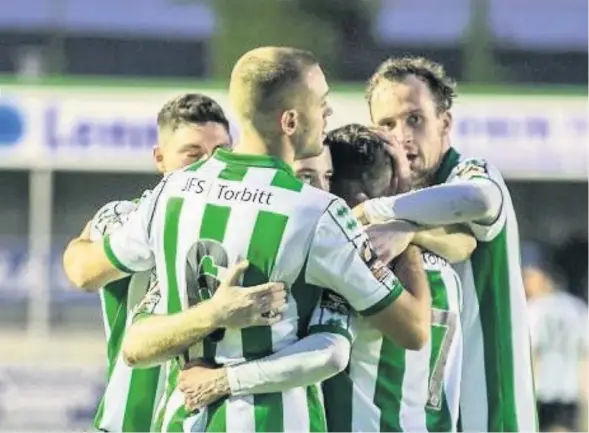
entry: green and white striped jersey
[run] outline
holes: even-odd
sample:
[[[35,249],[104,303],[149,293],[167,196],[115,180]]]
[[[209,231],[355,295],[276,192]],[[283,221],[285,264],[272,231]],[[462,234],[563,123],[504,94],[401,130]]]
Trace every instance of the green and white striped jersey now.
[[[105,332],[107,343],[107,356],[108,368],[107,385],[94,420],[95,428],[107,431],[134,432],[150,430],[157,402],[163,393],[165,380],[160,367],[140,370],[128,367],[123,361],[120,350],[125,331],[132,321],[133,311],[144,297],[150,287],[152,288],[158,283],[153,270],[138,273],[118,281],[108,284],[99,291]],[[116,201],[103,206],[92,219],[91,239],[98,239],[120,227],[137,205],[137,201]],[[143,196],[149,195],[149,190]]]
[[[530,340],[527,307],[521,272],[518,224],[509,191],[499,171],[485,160],[462,158],[454,149],[450,149],[444,158],[437,175],[437,183],[481,179],[490,179],[500,187],[503,201],[499,217],[491,225],[468,224],[479,242],[469,261],[454,266],[460,276],[464,292],[464,305],[462,317],[464,340],[464,356],[461,392],[461,426],[464,431],[491,431],[495,432],[518,431],[537,432],[536,409],[531,361]]]
[[[459,408],[460,378],[462,363],[462,334],[460,320],[460,312],[462,297],[458,276],[447,261],[429,252],[423,252],[423,260],[432,295],[432,327],[430,341],[420,351],[408,351],[384,336],[366,321],[356,317],[342,319],[343,302],[338,303],[334,301],[335,294],[331,293],[331,298],[322,303],[321,320],[311,325],[310,332],[318,332],[314,327],[334,321],[334,309],[339,316],[338,320],[353,339],[349,365],[346,371],[324,382],[323,387],[329,431],[338,432],[445,432],[456,431]]]
[[[242,259],[249,259],[250,267],[244,274],[242,285],[251,286],[269,281],[284,281],[290,288],[287,310],[282,321],[272,326],[253,327],[241,330],[227,329],[216,339],[208,338],[188,350],[184,360],[203,358],[219,364],[228,365],[264,357],[293,343],[307,332],[309,320],[321,293],[320,287],[327,287],[343,296],[360,314],[373,314],[393,302],[404,290],[391,272],[382,272],[381,265],[371,254],[368,238],[346,204],[335,196],[307,185],[296,179],[290,167],[280,160],[266,156],[241,155],[218,149],[213,157],[171,174],[160,183],[149,200],[144,200],[125,225],[105,240],[105,252],[119,269],[141,271],[156,265],[161,289],[148,294],[138,314],[152,313],[173,314],[210,298],[229,267]],[[191,416],[181,413],[182,399],[178,392],[171,394],[162,419],[164,430],[251,431],[323,431],[325,427],[322,401],[316,387],[288,390],[281,393],[230,398]],[[175,374],[169,374],[168,390],[173,389]]]

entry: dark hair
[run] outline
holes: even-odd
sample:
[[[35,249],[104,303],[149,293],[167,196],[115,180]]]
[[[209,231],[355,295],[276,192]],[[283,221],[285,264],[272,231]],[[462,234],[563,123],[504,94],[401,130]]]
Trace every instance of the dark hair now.
[[[354,200],[351,195],[358,192],[362,192],[371,198],[382,194],[390,182],[390,177],[393,173],[393,166],[392,161],[385,149],[385,140],[367,127],[359,124],[349,124],[331,131],[327,135],[324,142],[330,148],[334,173],[332,180],[332,192],[350,202]]]
[[[229,133],[229,122],[221,106],[213,99],[205,95],[197,93],[190,93],[175,98],[167,102],[158,113],[157,122],[159,128],[169,128],[173,130],[177,129],[180,125],[189,124],[202,124],[208,122],[213,122],[221,124]]]
[[[383,80],[394,81],[398,81],[402,80],[408,76],[413,75],[427,84],[428,87],[434,98],[438,113],[442,113],[451,109],[453,101],[456,96],[456,84],[455,80],[447,75],[444,67],[440,64],[422,57],[403,57],[399,58],[390,58],[382,63],[368,81],[366,92],[366,99],[369,106],[375,89]]]
[[[384,139],[372,131],[368,127],[358,124],[349,124],[331,131],[327,134],[324,143],[330,147],[334,167],[334,171],[338,171],[343,176],[354,176],[359,177],[359,174],[364,173],[366,169],[374,168],[380,164],[387,163],[388,156],[384,149]]]
[[[284,108],[284,104],[292,101],[292,96],[288,91],[301,80],[306,69],[317,64],[317,59],[311,52],[299,49],[287,47],[263,47],[248,52],[238,61],[232,73],[230,88],[230,92],[236,100],[236,110],[240,116],[251,120],[256,114],[270,114],[273,110]]]

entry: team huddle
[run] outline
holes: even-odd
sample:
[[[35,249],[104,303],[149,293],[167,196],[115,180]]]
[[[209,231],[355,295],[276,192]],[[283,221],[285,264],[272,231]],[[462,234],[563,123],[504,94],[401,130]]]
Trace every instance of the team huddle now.
[[[284,47],[262,47],[244,54],[233,68],[228,94],[241,134],[234,144],[221,106],[203,94],[187,94],[166,103],[158,115],[158,140],[153,157],[163,180],[151,191],[103,206],[63,254],[67,277],[81,290],[100,293],[107,340],[108,382],[93,424],[98,431],[219,432],[366,432],[537,431],[525,294],[521,277],[518,227],[509,192],[499,171],[483,159],[464,158],[450,144],[455,84],[440,65],[422,58],[391,58],[380,65],[368,82],[366,97],[372,125],[349,124],[326,133],[327,118],[333,113],[328,101],[329,86],[315,57],[310,52]]]

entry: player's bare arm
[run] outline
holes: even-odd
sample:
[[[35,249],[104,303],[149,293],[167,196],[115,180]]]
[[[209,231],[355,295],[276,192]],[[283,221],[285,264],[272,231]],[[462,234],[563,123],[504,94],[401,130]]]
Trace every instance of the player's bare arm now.
[[[79,289],[86,292],[95,292],[106,284],[129,275],[113,265],[106,253],[101,241],[94,242],[90,240],[91,221],[85,227],[80,236],[72,240],[66,248],[63,257],[63,265],[66,275],[73,285]]]
[[[306,275],[308,283],[328,288],[344,297],[357,312],[368,320],[387,337],[391,338],[406,349],[419,350],[429,338],[431,296],[419,248],[411,247],[400,259],[399,268],[409,273],[411,277],[405,278],[406,286],[402,285],[394,274],[378,257],[361,225],[353,216],[350,208],[342,200],[338,199],[333,201],[319,221],[310,251]]]
[[[187,348],[203,339],[217,328],[243,328],[254,326],[270,325],[279,321],[286,306],[286,291],[283,283],[275,282],[246,288],[237,286],[240,277],[250,265],[246,260],[231,268],[227,277],[221,284],[211,299],[176,314],[166,315],[150,314],[155,310],[160,299],[158,293],[148,293],[142,307],[150,311],[142,311],[141,305],[138,318],[130,327],[123,342],[123,356],[126,363],[133,367],[145,368],[165,362],[183,353]]]
[[[86,241],[96,241],[101,240],[104,235],[109,234],[121,226],[131,212],[135,210],[137,205],[134,201],[113,201],[102,206],[87,225],[81,235],[70,243],[74,249],[77,248],[76,244]],[[68,251],[67,266],[66,263],[66,258],[64,253],[64,267],[66,267],[66,274],[74,276],[80,283],[85,278],[81,273],[82,271],[75,262],[72,265],[72,257]],[[100,287],[95,287],[94,285],[76,284],[74,287],[84,292],[94,292],[98,291]],[[66,251],[70,250],[69,246]],[[126,275],[122,272],[121,275]]]
[[[468,259],[476,247],[476,241],[474,237],[466,227],[458,225],[443,226],[434,228],[424,227],[402,220],[392,220],[385,223],[374,224],[367,227],[366,231],[379,257],[386,263],[391,261],[404,251],[409,244],[413,244],[442,257],[452,263],[457,263]]]
[[[388,307],[375,315],[366,317],[375,327],[407,349],[412,350],[419,350],[429,340],[431,321],[431,292],[423,266],[420,248],[410,245],[399,257],[394,267],[394,271],[405,289],[397,299]]]
[[[477,241],[468,228],[468,227],[462,224],[449,225],[431,228],[425,227],[419,227],[415,233],[411,243],[442,257],[452,264],[461,262],[469,258],[477,246]]]

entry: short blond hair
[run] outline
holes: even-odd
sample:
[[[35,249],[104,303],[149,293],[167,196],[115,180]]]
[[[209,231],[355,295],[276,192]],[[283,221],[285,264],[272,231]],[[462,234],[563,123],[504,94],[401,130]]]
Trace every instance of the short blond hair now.
[[[238,60],[232,71],[229,89],[229,95],[236,115],[243,121],[248,121],[255,124],[257,116],[264,116],[275,113],[276,111],[288,109],[294,95],[293,89],[296,89],[307,69],[318,64],[317,60],[311,52],[295,48],[285,47],[262,47],[247,52]]]

